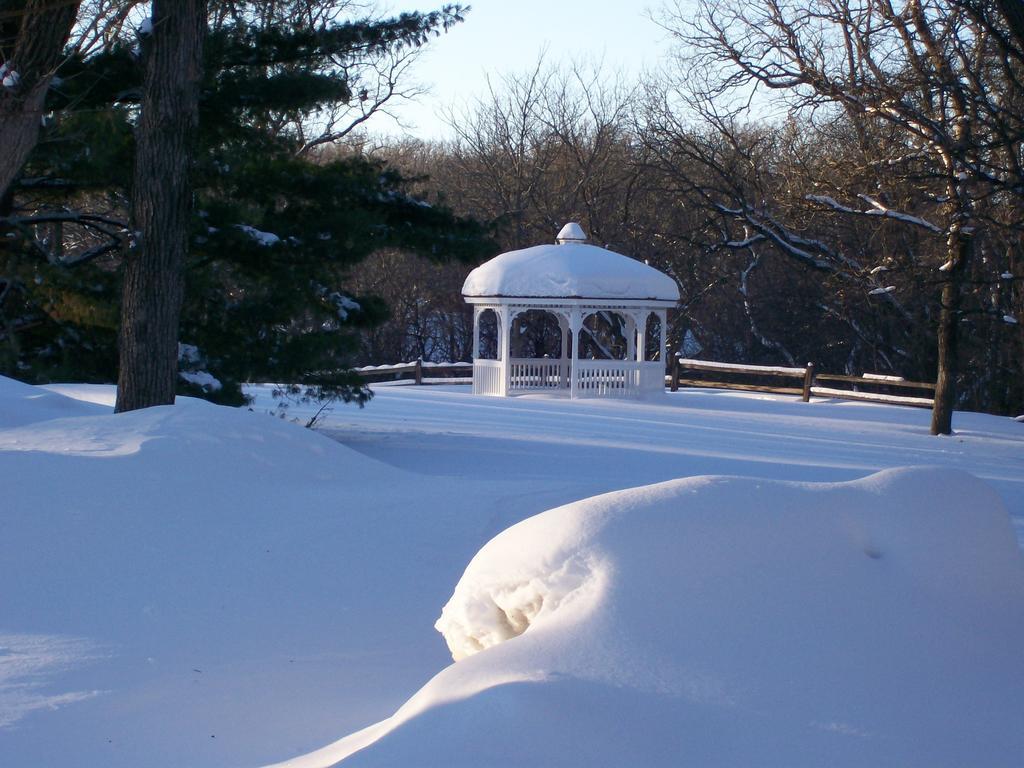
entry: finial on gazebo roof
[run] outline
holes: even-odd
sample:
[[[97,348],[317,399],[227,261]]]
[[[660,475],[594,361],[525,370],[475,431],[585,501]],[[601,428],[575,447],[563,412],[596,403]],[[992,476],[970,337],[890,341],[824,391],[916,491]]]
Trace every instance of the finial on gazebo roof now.
[[[587,235],[579,224],[575,222],[569,222],[563,226],[556,237],[557,244],[576,243],[585,243],[587,239]]]

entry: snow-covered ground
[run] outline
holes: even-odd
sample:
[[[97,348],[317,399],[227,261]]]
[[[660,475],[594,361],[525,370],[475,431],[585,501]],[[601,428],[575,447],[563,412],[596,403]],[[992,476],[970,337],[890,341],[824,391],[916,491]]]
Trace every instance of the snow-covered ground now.
[[[759,657],[733,635],[739,614],[683,602],[692,615],[669,611],[638,654],[638,634],[621,628],[659,619],[648,611],[669,594],[611,598],[653,578],[630,570],[640,556],[621,535],[630,523],[610,512],[605,526],[579,525],[589,509],[638,507],[635,493],[616,505],[600,499],[554,512],[554,528],[532,520],[487,547],[510,548],[521,558],[480,556],[462,581],[442,624],[457,649],[494,633],[493,620],[465,621],[482,599],[524,569],[549,580],[541,590],[558,609],[524,635],[460,662],[429,684],[393,721],[358,736],[366,743],[388,734],[352,759],[352,765],[449,765],[443,751],[475,731],[485,740],[497,721],[539,728],[546,713],[573,711],[590,694],[594,711],[569,723],[549,760],[587,729],[611,727],[624,710],[702,718],[693,729],[741,740],[720,764],[771,749],[765,738],[794,739],[782,712],[771,712],[770,679],[793,674],[828,675],[803,693],[822,710],[809,749],[833,749],[837,739],[884,758],[885,713],[931,701],[918,725],[953,718],[948,738],[931,742],[959,758],[983,741],[993,759],[1021,746],[1003,725],[1024,720],[1020,661],[1021,560],[996,499],[1000,497],[1024,540],[1024,424],[989,416],[958,413],[953,438],[929,437],[927,411],[848,402],[799,403],[779,397],[687,390],[654,403],[475,398],[465,386],[382,387],[367,408],[335,408],[321,436],[266,416],[268,390],[262,389],[252,414],[183,399],[178,406],[113,416],[110,388],[62,385],[39,390],[0,378],[0,474],[4,487],[0,552],[0,766],[252,766],[302,755],[392,715],[452,659],[434,624],[471,559],[486,542],[517,521],[596,494],[695,475],[740,475],[772,481],[846,482],[892,466],[921,465],[972,472],[983,484],[949,473],[899,474],[820,490],[753,481],[686,481],[639,493],[660,520],[691,491],[701,492],[698,515],[647,531],[665,546],[646,566],[676,562],[674,580],[722,574],[691,561],[697,538],[723,521],[715,547],[730,542],[762,564],[769,596],[791,595],[790,616],[809,619],[793,606],[811,605],[832,637],[896,641],[873,668],[863,649],[833,666],[841,649],[816,647],[784,621],[771,623]],[[737,578],[698,593],[748,607],[747,622],[763,609]],[[550,580],[560,556],[583,544],[603,565]],[[835,676],[858,692],[896,689],[885,703],[852,697],[846,714],[833,712]],[[815,582],[822,588],[855,589],[829,613],[807,596]],[[904,653],[911,640],[927,650],[909,671]],[[739,710],[715,710],[747,681]],[[732,651],[741,654],[726,675],[709,674]],[[296,764],[329,766],[332,754],[317,753]],[[655,746],[669,722],[647,718]],[[945,671],[947,679],[921,689],[922,676]],[[870,587],[885,587],[887,598],[872,605]],[[716,650],[694,640],[718,632]],[[948,702],[949,691],[964,693],[965,708]],[[692,660],[671,654],[677,636]],[[853,619],[879,620],[875,635]],[[956,636],[936,643],[930,634],[948,630]],[[953,631],[971,620],[980,634]],[[561,644],[563,662],[544,655]],[[580,751],[580,764],[594,764],[595,755]],[[524,650],[553,638],[536,656]],[[944,626],[936,604],[950,608]],[[623,642],[601,646],[618,631]]]
[[[1000,504],[982,483],[955,470],[890,470],[853,483],[801,485],[739,478],[692,478],[616,492],[552,510],[513,526],[487,544],[472,562],[437,624],[458,662],[441,672],[391,719],[287,765],[294,768],[323,768],[344,757],[348,766],[696,766],[1013,766],[1024,752],[1024,564]],[[942,495],[943,504],[927,497],[928,489]]]

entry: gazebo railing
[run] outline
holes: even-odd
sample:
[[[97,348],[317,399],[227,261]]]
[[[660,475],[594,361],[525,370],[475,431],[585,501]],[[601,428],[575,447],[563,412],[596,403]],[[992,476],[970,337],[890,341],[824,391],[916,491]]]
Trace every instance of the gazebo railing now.
[[[581,397],[633,397],[645,392],[664,391],[664,374],[663,363],[614,360],[578,360],[576,364],[576,396]],[[566,359],[530,358],[509,359],[507,393],[571,391],[570,361]],[[473,394],[492,395],[506,395],[503,364],[497,360],[479,359],[474,361],[473,374]]]
[[[594,396],[611,396],[632,397],[646,391],[664,391],[664,368],[661,362],[618,361],[614,360],[582,360],[577,362],[577,395],[581,397]]]
[[[510,374],[509,391],[538,390],[551,390],[564,389],[568,387],[568,361],[560,359],[541,358],[537,359],[520,359],[514,358],[509,361],[509,370]]]
[[[661,392],[665,390],[666,378],[666,368],[664,363],[660,361],[645,361],[640,364],[639,373],[640,379],[639,384],[641,391],[648,392],[656,391]]]
[[[594,396],[629,396],[637,392],[639,387],[637,363],[632,361],[600,360],[579,360],[577,364],[576,379],[577,395],[581,397]]]
[[[478,359],[473,362],[473,393],[483,395],[503,395],[503,368],[500,360]]]

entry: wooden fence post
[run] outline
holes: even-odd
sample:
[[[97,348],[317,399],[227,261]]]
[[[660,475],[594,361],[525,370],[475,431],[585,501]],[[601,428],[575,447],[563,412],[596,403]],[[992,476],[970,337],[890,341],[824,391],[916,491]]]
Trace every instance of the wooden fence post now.
[[[677,392],[678,390],[680,374],[680,369],[679,356],[675,355],[673,358],[671,380],[670,391]]]
[[[804,402],[809,402],[811,394],[811,389],[813,385],[815,364],[812,362],[808,362],[806,366],[803,383],[802,400]]]
[[[418,358],[415,362],[414,369],[414,380],[416,385],[423,385],[423,377],[422,358]]]

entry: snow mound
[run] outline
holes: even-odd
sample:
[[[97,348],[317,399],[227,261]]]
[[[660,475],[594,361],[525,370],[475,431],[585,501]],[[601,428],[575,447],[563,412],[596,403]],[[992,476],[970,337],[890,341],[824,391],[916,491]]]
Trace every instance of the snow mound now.
[[[85,403],[64,395],[0,376],[0,429],[16,427],[52,419],[79,416],[98,415],[108,413],[109,409],[95,404]]]
[[[504,297],[645,299],[675,301],[679,299],[678,287],[672,278],[640,261],[593,245],[568,241],[558,244],[545,244],[501,254],[473,270],[466,279],[462,290],[463,296],[476,297],[500,296]]]
[[[479,568],[481,572],[460,584],[461,592],[447,605],[435,626],[444,636],[453,657],[457,661],[523,633],[531,626],[552,616],[561,606],[586,595],[593,589],[598,578],[595,564],[576,552],[555,563],[550,561],[532,562],[496,572],[485,567]]]
[[[498,534],[473,558],[437,624],[456,659],[386,721],[285,765],[306,768],[334,765],[559,766],[1011,766],[1024,752],[1024,563],[1002,503],[987,485],[964,472],[899,468],[848,483],[802,484],[741,478],[695,477],[602,495],[541,513]]]
[[[137,464],[131,468],[133,490],[151,480],[159,483],[168,469],[192,487],[215,491],[218,483],[246,479],[257,473],[264,482],[306,483],[339,477],[379,476],[384,467],[352,451],[337,448],[331,441],[293,424],[256,413],[218,406],[197,398],[178,397],[174,406],[157,406],[121,414],[112,414],[107,406],[76,400],[35,387],[20,385],[37,394],[43,404],[37,407],[32,395],[23,397],[32,405],[28,413],[14,413],[23,418],[22,423],[0,430],[0,449],[7,463],[20,455],[35,460],[24,467],[25,498],[32,496],[31,485],[54,471],[46,456],[75,457],[94,459],[137,456]],[[53,418],[54,414],[66,408],[73,418]],[[345,462],[341,471],[337,464],[339,453]],[[336,455],[333,462],[325,457],[328,450]]]

